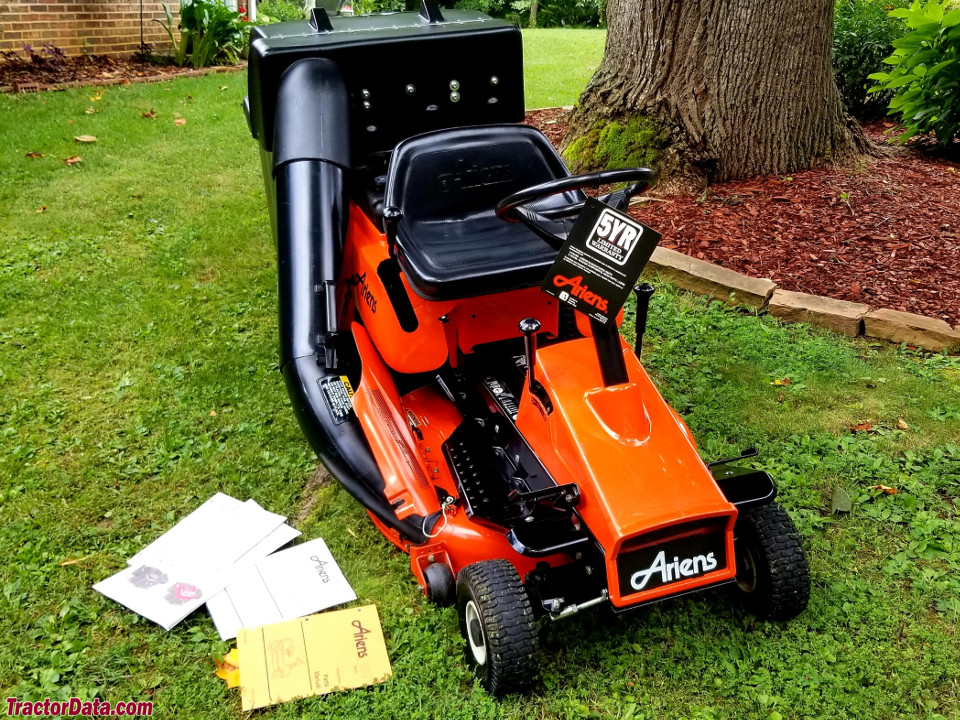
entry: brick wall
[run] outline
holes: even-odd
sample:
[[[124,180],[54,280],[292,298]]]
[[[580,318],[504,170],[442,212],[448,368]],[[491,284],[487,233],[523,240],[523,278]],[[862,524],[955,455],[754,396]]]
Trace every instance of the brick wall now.
[[[69,55],[87,54],[124,55],[138,51],[141,35],[140,0],[110,0],[99,2],[77,2],[73,0],[0,0],[0,51],[21,50],[26,43],[38,51],[46,42],[62,49]],[[165,15],[158,0],[143,0],[143,40],[156,51],[169,48],[168,33],[153,19],[164,20]],[[176,21],[178,17],[178,0],[169,0],[169,5]]]

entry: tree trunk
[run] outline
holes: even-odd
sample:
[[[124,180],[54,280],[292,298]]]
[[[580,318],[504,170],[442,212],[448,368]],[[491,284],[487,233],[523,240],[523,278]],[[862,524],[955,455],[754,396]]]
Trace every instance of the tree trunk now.
[[[529,22],[529,28],[537,28],[537,16],[539,8],[539,0],[532,0],[530,7]]]
[[[762,174],[784,174],[830,161],[843,161],[874,149],[857,124],[847,116],[831,71],[833,0],[609,0],[606,46],[603,61],[580,98],[565,143],[568,158],[577,170],[650,158],[668,185],[693,186]]]

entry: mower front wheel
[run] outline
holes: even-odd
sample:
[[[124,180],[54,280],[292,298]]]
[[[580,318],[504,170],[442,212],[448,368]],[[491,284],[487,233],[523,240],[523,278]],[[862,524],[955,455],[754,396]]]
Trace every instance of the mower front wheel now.
[[[449,567],[443,563],[435,563],[427,566],[424,570],[425,588],[428,599],[440,607],[446,607],[454,604],[456,597],[456,586],[453,574]]]
[[[529,690],[539,682],[539,649],[536,623],[527,593],[514,567],[509,561],[499,559],[474,563],[462,569],[457,577],[457,607],[461,632],[466,641],[466,659],[475,669],[487,691],[497,697]]]
[[[793,619],[806,608],[810,593],[810,576],[808,562],[801,545],[799,535],[791,518],[776,502],[745,508],[740,511],[735,528],[735,544],[737,572],[735,585],[745,607],[760,619],[783,621]]]

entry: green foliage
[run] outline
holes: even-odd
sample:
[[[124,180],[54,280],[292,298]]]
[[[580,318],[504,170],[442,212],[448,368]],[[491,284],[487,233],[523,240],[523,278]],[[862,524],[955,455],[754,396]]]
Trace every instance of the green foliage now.
[[[176,65],[183,66],[189,61],[194,68],[204,67],[224,62],[232,64],[238,62],[240,53],[245,46],[248,34],[248,24],[241,19],[241,14],[230,9],[220,0],[182,0],[180,5],[179,42],[174,33],[172,13],[166,3],[162,2],[167,22],[159,22],[167,31],[173,51],[172,59]]]
[[[542,27],[596,27],[605,25],[607,0],[543,0],[540,5],[538,16],[538,25]]]
[[[870,85],[867,75],[881,69],[883,59],[892,53],[892,42],[904,33],[904,24],[899,18],[891,17],[887,12],[891,6],[901,6],[910,0],[894,0],[890,2],[881,2],[877,0],[837,0],[835,7],[832,63],[836,81],[847,110],[855,117],[866,120],[883,116],[888,102],[892,97],[892,92],[869,95],[867,90]]]
[[[892,67],[891,71],[873,73],[868,77],[879,82],[870,92],[894,91],[894,96],[889,103],[890,111],[900,115],[906,130],[900,137],[901,141],[932,132],[940,145],[946,146],[960,135],[960,8],[949,9],[953,3],[942,0],[931,0],[923,5],[917,0],[908,8],[896,8],[889,15],[903,19],[909,30],[904,36],[894,41],[894,53],[883,61]]]
[[[538,0],[537,27],[597,27],[605,24],[606,8],[607,0]],[[523,26],[527,24],[534,0],[458,0],[454,6],[459,9],[477,10],[495,17],[513,17],[519,20]]]
[[[510,4],[509,0],[459,0],[455,3],[454,7],[458,9],[479,11],[494,17],[504,17],[510,10]]]
[[[269,24],[277,22],[285,22],[305,19],[305,12],[303,7],[297,3],[286,0],[265,0],[257,5],[257,24]]]
[[[656,167],[658,155],[667,144],[669,139],[667,133],[653,120],[644,116],[636,116],[630,118],[625,125],[619,122],[599,122],[586,134],[569,145],[563,154],[566,160],[577,173],[592,169],[612,169],[628,167]]]
[[[384,12],[395,12],[413,8],[410,7],[411,3],[406,0],[353,0],[352,7],[354,13],[360,15]]]

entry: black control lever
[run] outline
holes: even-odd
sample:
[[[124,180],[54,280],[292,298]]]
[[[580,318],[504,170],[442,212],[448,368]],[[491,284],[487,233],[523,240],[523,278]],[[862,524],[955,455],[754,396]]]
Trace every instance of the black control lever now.
[[[643,337],[645,333],[650,300],[655,290],[651,284],[647,283],[643,283],[635,286],[633,290],[636,297],[636,328],[635,353],[639,359],[641,353]]]
[[[535,392],[535,388],[534,369],[536,361],[536,333],[541,329],[541,324],[536,318],[525,318],[519,322],[518,326],[524,337],[528,387],[531,392]]]

